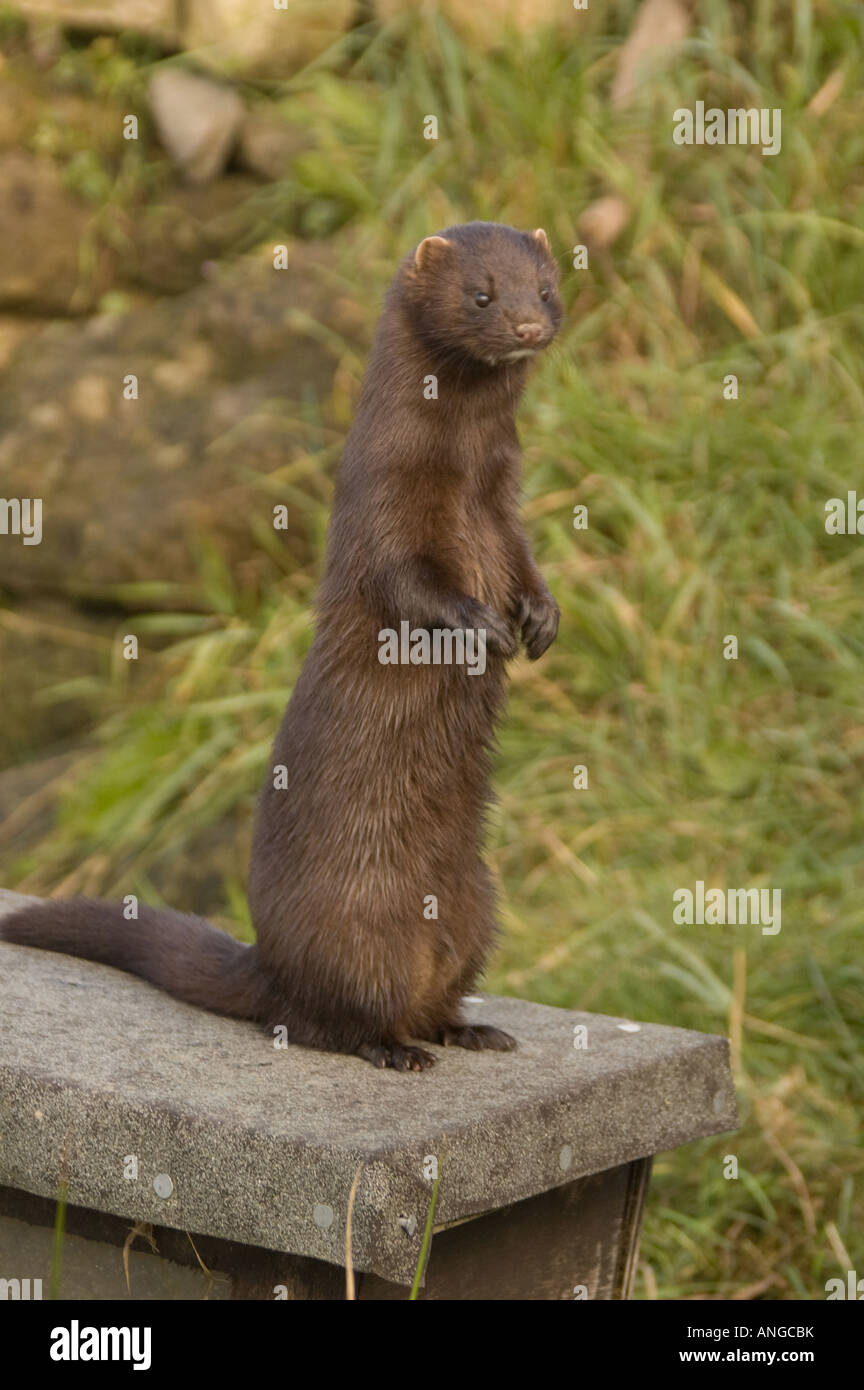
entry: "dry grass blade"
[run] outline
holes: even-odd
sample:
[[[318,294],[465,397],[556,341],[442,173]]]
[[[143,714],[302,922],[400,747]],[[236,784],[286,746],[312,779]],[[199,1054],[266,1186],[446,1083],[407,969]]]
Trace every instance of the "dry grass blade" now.
[[[153,1253],[158,1253],[158,1249],[153,1232],[152,1223],[140,1222],[132,1226],[127,1234],[122,1249],[122,1256],[127,1292],[131,1293],[131,1289],[129,1269],[129,1254],[135,1239],[139,1237],[147,1241]]]
[[[356,1301],[355,1280],[353,1266],[352,1232],[353,1214],[357,1190],[364,1165],[361,1163],[355,1174],[349,1194],[346,1218],[345,1241],[346,1301]]]

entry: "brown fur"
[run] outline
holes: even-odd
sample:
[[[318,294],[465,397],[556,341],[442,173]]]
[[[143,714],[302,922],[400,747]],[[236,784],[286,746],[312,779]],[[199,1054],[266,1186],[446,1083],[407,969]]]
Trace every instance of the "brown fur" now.
[[[5,938],[101,959],[143,975],[192,1003],[286,1027],[289,1040],[322,1049],[359,1053],[379,1065],[421,1069],[433,1059],[409,1039],[503,1048],[514,1043],[496,1030],[466,1027],[459,1001],[479,977],[495,937],[494,893],[481,853],[492,741],[505,698],[505,664],[522,640],[534,659],[554,640],[559,613],[532,559],[518,516],[520,457],[514,414],[526,373],[526,359],[507,361],[511,354],[549,343],[560,322],[556,269],[544,234],[473,222],[428,239],[402,262],[387,297],[338,477],[315,637],[276,739],[272,763],[287,768],[287,788],[276,789],[269,774],[260,798],[250,872],[250,902],[258,944],[246,949],[198,920],[192,952],[172,946],[173,915],[143,909],[141,923],[123,923],[118,909],[75,902],[26,909],[0,926]],[[488,666],[482,676],[457,665],[381,665],[378,632],[405,619],[415,628],[486,629]],[[200,950],[219,964],[203,990],[194,963]],[[438,897],[438,920],[422,915],[427,895]],[[424,379],[436,376],[439,399],[424,398]],[[484,309],[475,302],[477,292],[491,296]]]

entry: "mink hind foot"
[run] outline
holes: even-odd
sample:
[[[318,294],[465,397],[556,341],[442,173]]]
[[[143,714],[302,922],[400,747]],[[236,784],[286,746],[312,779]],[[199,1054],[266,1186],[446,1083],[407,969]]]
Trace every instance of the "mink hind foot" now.
[[[370,1062],[378,1069],[390,1068],[400,1071],[423,1071],[433,1067],[436,1059],[429,1053],[418,1047],[391,1042],[362,1044],[357,1050],[357,1055]]]
[[[456,1046],[475,1051],[485,1050],[506,1051],[516,1050],[517,1044],[516,1039],[499,1029],[486,1025],[471,1025],[459,1023],[449,1023],[441,1026],[436,1030],[431,1040],[443,1046]]]

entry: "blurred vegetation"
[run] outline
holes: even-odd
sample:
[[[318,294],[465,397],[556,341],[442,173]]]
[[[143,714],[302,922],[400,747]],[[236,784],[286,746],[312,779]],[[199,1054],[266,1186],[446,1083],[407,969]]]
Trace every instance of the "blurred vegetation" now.
[[[862,4],[706,3],[682,59],[627,109],[610,109],[608,87],[635,5],[611,6],[608,25],[581,46],[544,34],[473,52],[433,15],[367,29],[283,86],[258,95],[313,137],[285,180],[263,187],[248,204],[238,251],[288,227],[307,237],[340,234],[333,292],[356,300],[372,324],[396,258],[425,233],[473,216],[546,229],[561,258],[568,313],[558,346],[537,370],[521,414],[527,520],[540,564],[563,611],[560,639],[537,667],[517,663],[495,771],[498,796],[489,856],[500,881],[503,940],[486,985],[540,1002],[730,1034],[742,1109],[742,1130],[660,1158],[648,1207],[637,1297],[822,1299],[826,1278],[864,1265],[858,1117],[862,1103],[864,668],[864,542],[824,532],[825,501],[856,487],[864,402],[864,158]],[[59,777],[60,821],[47,833],[27,836],[46,791],[23,802],[0,830],[6,884],[30,891],[137,892],[154,901],[167,866],[184,864],[211,827],[238,826],[220,847],[221,884],[211,912],[250,934],[244,887],[251,809],[281,711],[309,643],[334,460],[332,439],[310,414],[308,455],[265,484],[303,519],[317,559],[298,569],[266,533],[255,539],[273,557],[274,585],[264,598],[239,591],[214,547],[204,548],[198,612],[141,611],[117,626],[153,643],[145,661],[123,662],[115,645],[98,690],[105,721]],[[782,108],[783,153],[771,159],[753,148],[672,145],[672,110],[706,104]],[[709,886],[781,888],[783,929],[672,926],[672,893],[700,879]],[[610,191],[625,198],[633,213],[622,237],[581,271],[569,268],[581,211]],[[137,81],[149,57],[129,49],[109,74],[88,48],[64,60],[108,83]],[[740,1180],[723,1180],[723,1155],[738,1155]],[[426,114],[439,116],[439,141],[421,139]],[[722,659],[724,635],[739,636],[739,660]],[[345,364],[355,392],[364,363],[348,353]],[[589,529],[573,530],[575,504],[588,505]],[[572,789],[574,765],[588,766],[588,790]],[[739,400],[722,398],[726,374],[739,377]]]

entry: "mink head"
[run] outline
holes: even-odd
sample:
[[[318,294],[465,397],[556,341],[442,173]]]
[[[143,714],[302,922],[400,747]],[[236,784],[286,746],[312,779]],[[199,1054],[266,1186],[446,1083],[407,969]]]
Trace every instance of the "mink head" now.
[[[403,265],[400,279],[404,298],[416,330],[430,346],[451,359],[468,359],[494,369],[534,356],[548,345],[557,332],[563,314],[558,293],[558,272],[544,231],[523,232],[496,223],[474,222],[449,228],[438,235],[425,238]]]

